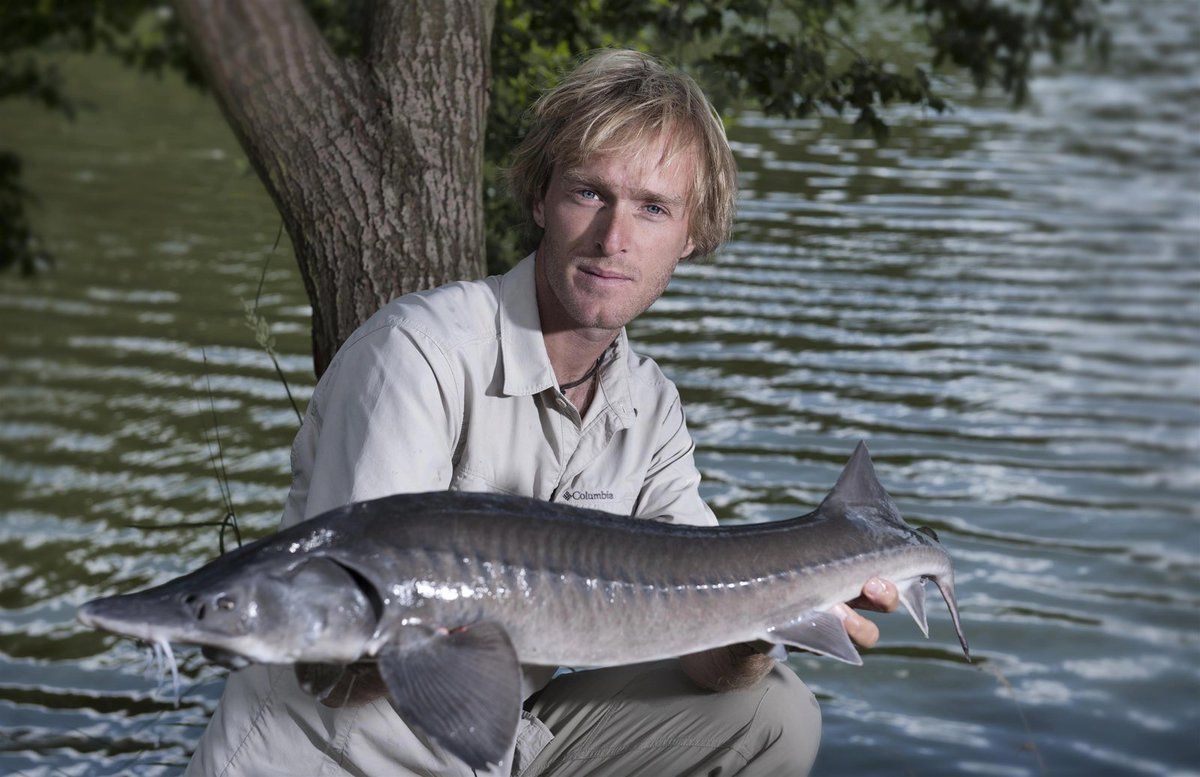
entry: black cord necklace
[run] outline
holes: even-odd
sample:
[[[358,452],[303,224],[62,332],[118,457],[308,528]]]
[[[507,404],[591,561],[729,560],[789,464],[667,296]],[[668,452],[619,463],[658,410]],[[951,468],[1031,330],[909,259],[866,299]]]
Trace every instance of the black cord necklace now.
[[[591,379],[596,373],[599,368],[604,357],[607,352],[606,349],[597,359],[589,370],[581,377],[576,380],[559,385],[560,391],[564,392],[569,389],[579,386]]]

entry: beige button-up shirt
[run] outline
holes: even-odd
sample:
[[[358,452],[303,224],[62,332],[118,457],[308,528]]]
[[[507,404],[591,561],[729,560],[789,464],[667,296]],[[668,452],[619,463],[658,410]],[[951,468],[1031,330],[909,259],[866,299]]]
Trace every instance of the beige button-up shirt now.
[[[342,505],[396,493],[452,489],[523,495],[627,515],[701,525],[716,525],[715,517],[698,493],[699,477],[677,390],[652,360],[633,353],[623,329],[600,373],[598,390],[584,418],[560,393],[543,341],[535,293],[533,257],[528,257],[507,274],[403,296],[381,309],[347,340],[318,384],[292,450],[293,484],[281,519],[285,527]],[[415,736],[383,699],[358,708],[325,709],[301,691],[290,668],[256,666],[234,673],[187,772],[191,775],[471,774],[463,765]],[[534,688],[548,680],[550,671],[527,672],[527,682]]]

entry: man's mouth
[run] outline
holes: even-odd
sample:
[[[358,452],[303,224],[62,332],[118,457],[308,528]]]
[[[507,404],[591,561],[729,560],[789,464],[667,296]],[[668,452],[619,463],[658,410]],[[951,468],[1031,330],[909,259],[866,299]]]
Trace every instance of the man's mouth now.
[[[632,281],[631,277],[618,271],[611,269],[589,266],[579,266],[579,271],[588,276],[603,282],[613,282]]]

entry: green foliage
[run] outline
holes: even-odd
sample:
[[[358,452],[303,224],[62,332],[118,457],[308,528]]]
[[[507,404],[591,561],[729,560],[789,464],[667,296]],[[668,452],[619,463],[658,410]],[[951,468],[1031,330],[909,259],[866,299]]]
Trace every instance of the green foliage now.
[[[20,159],[13,153],[0,151],[0,269],[9,266],[17,266],[23,275],[29,276],[50,263],[50,257],[42,248],[31,230],[26,217],[26,208],[31,197],[20,184]]]
[[[502,177],[506,156],[521,135],[523,113],[534,97],[585,52],[605,46],[622,46],[660,53],[694,74],[724,113],[752,107],[773,115],[800,117],[820,112],[853,114],[855,127],[882,140],[887,134],[886,106],[904,102],[941,112],[947,104],[934,88],[933,72],[949,69],[966,73],[978,89],[999,85],[1018,105],[1026,99],[1031,60],[1040,50],[1060,59],[1068,48],[1079,43],[1104,53],[1108,41],[1094,0],[579,0],[496,0],[489,115],[485,154],[485,199],[489,269],[500,272],[528,250],[532,240],[522,215],[508,197]],[[0,5],[0,98],[24,97],[69,114],[76,106],[65,96],[54,58],[64,51],[104,51],[145,72],[178,71],[196,86],[202,81],[170,7],[154,0],[37,0]],[[10,155],[0,158],[0,267],[36,265],[19,186],[19,166]],[[361,58],[368,37],[371,0],[303,0],[334,51],[348,58]],[[895,40],[918,43],[923,51],[917,63]]]
[[[0,3],[0,99],[28,99],[72,118],[82,106],[68,96],[55,60],[68,52],[106,52],[143,71],[156,73],[168,69],[180,72],[193,84],[200,84],[199,71],[191,58],[172,13],[163,4],[139,0],[16,0]],[[51,260],[29,227],[27,213],[32,200],[21,184],[19,159],[10,152],[0,149],[0,271],[15,266],[28,275]]]
[[[724,115],[750,106],[772,115],[802,117],[818,112],[853,112],[855,128],[884,140],[888,132],[882,113],[889,104],[906,103],[942,112],[948,103],[934,90],[931,70],[948,65],[967,70],[978,90],[997,84],[1019,104],[1025,99],[1030,61],[1036,51],[1046,49],[1058,59],[1067,45],[1103,38],[1103,29],[1093,0],[1043,0],[1035,5],[1006,3],[995,0],[689,0],[587,0],[570,4],[548,0],[499,0],[492,46],[493,75],[492,104],[487,133],[485,203],[487,213],[489,270],[500,272],[531,249],[534,240],[521,214],[505,192],[502,177],[505,156],[519,139],[522,113],[535,96],[584,52],[606,46],[622,46],[661,53],[696,76]],[[923,40],[929,64],[900,65],[898,52],[884,51],[887,41],[865,41],[872,21],[880,16],[911,25],[890,35]]]
[[[170,8],[164,3],[147,0],[31,0],[0,4],[0,98],[25,97],[70,114],[76,107],[63,91],[54,57],[69,52],[106,52],[145,72],[158,72],[169,69],[182,73],[193,84],[201,83],[200,73],[189,53],[181,30]]]

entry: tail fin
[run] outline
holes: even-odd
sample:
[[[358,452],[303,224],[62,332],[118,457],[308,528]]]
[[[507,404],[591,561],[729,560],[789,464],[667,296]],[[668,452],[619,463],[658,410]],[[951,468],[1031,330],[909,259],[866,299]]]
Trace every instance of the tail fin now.
[[[947,605],[957,636],[967,660],[971,660],[968,643],[961,626],[955,596],[953,576],[939,577],[930,577],[937,586]]]

